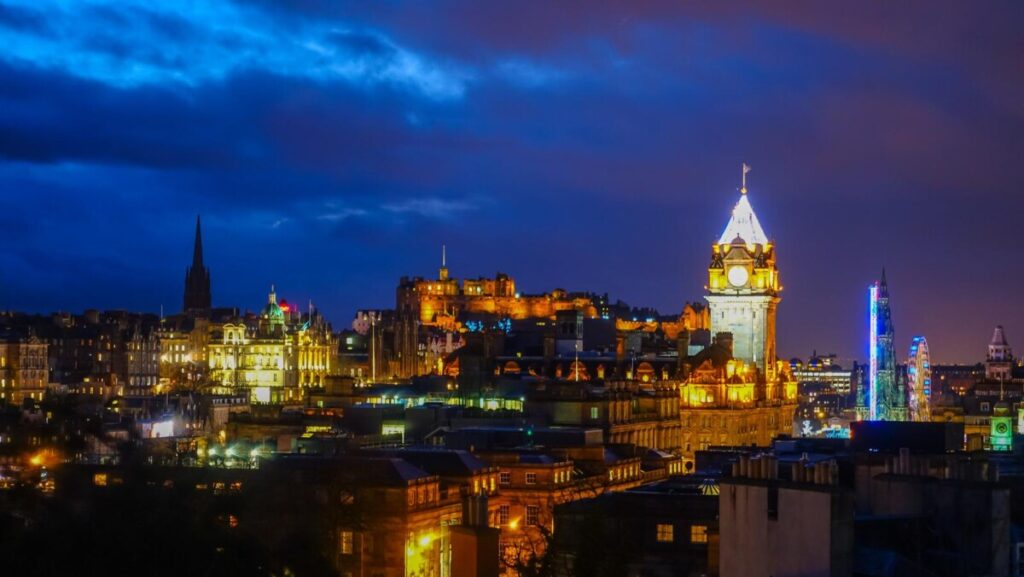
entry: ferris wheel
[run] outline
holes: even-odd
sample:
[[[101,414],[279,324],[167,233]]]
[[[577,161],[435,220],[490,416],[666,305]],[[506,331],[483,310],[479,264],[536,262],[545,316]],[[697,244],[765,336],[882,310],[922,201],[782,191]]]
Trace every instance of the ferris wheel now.
[[[928,344],[924,336],[917,336],[912,339],[907,367],[909,404],[911,420],[916,421],[931,421],[929,404],[931,392],[931,380],[932,376]]]

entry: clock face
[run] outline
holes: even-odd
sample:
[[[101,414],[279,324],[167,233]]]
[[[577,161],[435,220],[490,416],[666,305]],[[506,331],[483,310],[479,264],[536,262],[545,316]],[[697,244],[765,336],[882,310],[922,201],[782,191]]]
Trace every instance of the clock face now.
[[[735,266],[728,270],[728,280],[731,285],[735,287],[739,287],[745,285],[748,279],[748,273],[745,267]]]

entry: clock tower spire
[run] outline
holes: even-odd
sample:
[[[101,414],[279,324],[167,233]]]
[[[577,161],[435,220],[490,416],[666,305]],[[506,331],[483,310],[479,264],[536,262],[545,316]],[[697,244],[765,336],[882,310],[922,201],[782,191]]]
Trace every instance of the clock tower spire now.
[[[718,242],[713,244],[707,290],[712,334],[729,331],[733,336],[733,356],[757,368],[766,380],[772,383],[776,378],[776,311],[780,298],[777,294],[782,290],[776,265],[774,244],[767,237],[750,203],[746,183],[750,167],[743,163],[741,195],[734,208],[730,219]]]

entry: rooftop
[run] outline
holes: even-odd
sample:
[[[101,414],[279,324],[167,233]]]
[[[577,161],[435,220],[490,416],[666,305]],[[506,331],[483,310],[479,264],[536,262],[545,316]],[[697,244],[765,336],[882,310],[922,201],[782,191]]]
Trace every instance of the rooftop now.
[[[719,244],[730,244],[738,237],[746,243],[761,244],[767,244],[768,240],[750,204],[747,194],[742,194],[734,208],[729,222],[719,240]]]

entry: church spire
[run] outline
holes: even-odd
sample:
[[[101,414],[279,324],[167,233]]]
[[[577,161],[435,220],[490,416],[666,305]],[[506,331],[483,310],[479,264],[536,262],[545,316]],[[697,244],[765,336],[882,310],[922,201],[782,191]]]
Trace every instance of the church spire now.
[[[201,222],[200,215],[197,214],[194,247],[193,262],[192,264],[193,268],[204,268],[201,229]]]
[[[201,231],[201,216],[197,215],[192,265],[186,268],[184,299],[184,311],[192,313],[207,311],[211,308],[210,276],[209,269],[204,265]]]

